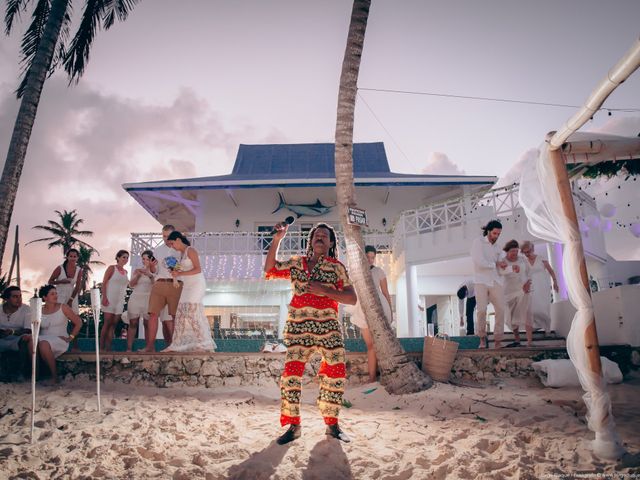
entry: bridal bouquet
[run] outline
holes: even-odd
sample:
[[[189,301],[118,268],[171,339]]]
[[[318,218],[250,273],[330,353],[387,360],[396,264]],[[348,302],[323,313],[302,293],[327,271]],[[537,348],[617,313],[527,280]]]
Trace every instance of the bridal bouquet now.
[[[164,258],[164,265],[170,272],[177,271],[181,271],[181,266],[179,262],[175,257],[171,256]],[[179,285],[178,280],[175,278],[173,278],[173,286],[178,289]]]

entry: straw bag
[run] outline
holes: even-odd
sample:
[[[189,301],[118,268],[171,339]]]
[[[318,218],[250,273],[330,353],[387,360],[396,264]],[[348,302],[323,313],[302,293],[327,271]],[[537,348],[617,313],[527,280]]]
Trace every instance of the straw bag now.
[[[443,335],[441,339],[440,336],[432,337],[425,337],[424,342],[422,365],[423,371],[429,375],[434,380],[442,382],[448,382],[451,371],[459,345],[457,342],[449,341],[447,335]]]

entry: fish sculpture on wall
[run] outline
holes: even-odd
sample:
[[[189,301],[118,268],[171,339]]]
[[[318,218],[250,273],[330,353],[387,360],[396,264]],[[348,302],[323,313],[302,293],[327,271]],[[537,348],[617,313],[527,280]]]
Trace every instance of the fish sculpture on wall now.
[[[333,207],[323,205],[319,199],[313,204],[288,204],[281,193],[278,193],[279,197],[279,206],[271,213],[273,214],[284,208],[296,214],[298,218],[305,216],[320,216],[329,213]]]

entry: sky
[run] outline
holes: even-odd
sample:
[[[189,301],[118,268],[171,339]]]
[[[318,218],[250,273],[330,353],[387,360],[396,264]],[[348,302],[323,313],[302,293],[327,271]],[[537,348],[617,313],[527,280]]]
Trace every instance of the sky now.
[[[55,73],[45,84],[21,180],[12,222],[21,228],[23,277],[29,286],[43,283],[61,259],[61,252],[41,244],[23,245],[40,234],[30,228],[54,218],[54,210],[75,209],[95,236],[90,241],[108,264],[118,249],[130,247],[130,232],[157,231],[159,225],[121,189],[122,183],[225,174],[231,170],[239,144],[333,142],[338,85],[351,8],[350,1],[279,1],[143,0],[124,23],[97,34],[85,76],[71,88],[62,72]],[[581,106],[596,85],[639,36],[640,1],[544,0],[533,2],[514,0],[372,1],[360,73],[354,141],[384,141],[392,171],[406,173],[505,175],[527,152],[539,145],[547,131],[558,128],[578,109],[425,95],[396,94],[370,90],[395,90]],[[0,40],[0,149],[3,163],[19,104],[13,92],[18,83],[20,36],[29,18],[25,15],[11,36]],[[640,112],[613,112],[612,117],[601,111],[584,129],[628,134],[640,132]],[[640,73],[636,73],[607,100],[605,107],[616,109],[640,109]],[[3,271],[11,254],[9,241]],[[83,3],[75,1],[75,11],[80,13]]]

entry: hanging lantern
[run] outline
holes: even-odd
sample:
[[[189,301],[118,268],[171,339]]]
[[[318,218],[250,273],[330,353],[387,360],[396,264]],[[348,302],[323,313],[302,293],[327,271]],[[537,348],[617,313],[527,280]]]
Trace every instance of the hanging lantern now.
[[[602,206],[599,211],[602,216],[606,218],[611,218],[616,215],[616,210],[617,210],[615,205],[609,203],[602,205]]]
[[[601,227],[603,232],[610,232],[612,229],[613,224],[612,220],[608,219],[606,219],[602,221],[602,225]]]
[[[594,230],[600,227],[600,219],[597,215],[591,214],[593,215],[588,215],[585,220],[587,225],[589,229],[594,229]]]

